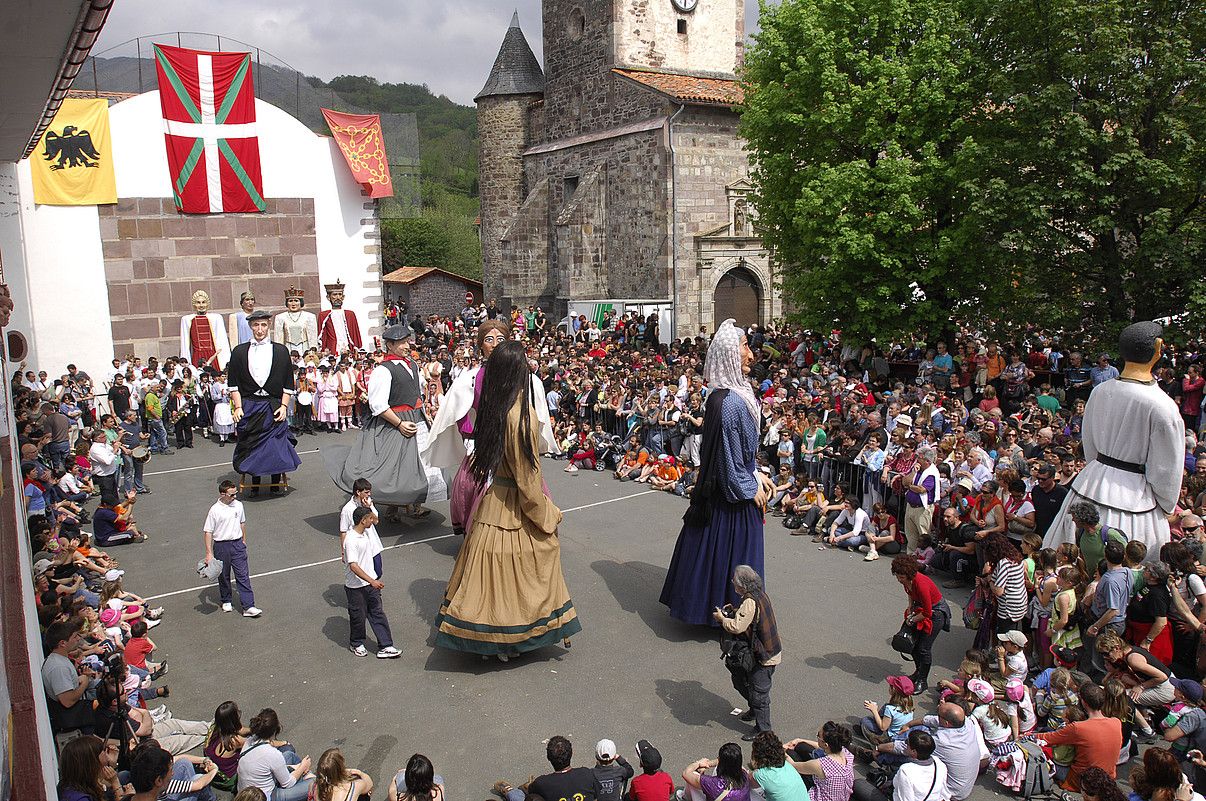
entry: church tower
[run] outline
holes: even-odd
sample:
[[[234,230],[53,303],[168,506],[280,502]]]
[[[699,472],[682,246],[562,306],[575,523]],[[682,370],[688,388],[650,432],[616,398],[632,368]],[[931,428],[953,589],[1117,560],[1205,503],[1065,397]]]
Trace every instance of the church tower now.
[[[544,75],[540,65],[522,32],[517,11],[513,16],[487,81],[476,97],[479,138],[479,187],[484,291],[487,299],[498,297],[503,289],[501,239],[526,196],[522,153],[530,143],[529,112],[531,106],[544,96]]]

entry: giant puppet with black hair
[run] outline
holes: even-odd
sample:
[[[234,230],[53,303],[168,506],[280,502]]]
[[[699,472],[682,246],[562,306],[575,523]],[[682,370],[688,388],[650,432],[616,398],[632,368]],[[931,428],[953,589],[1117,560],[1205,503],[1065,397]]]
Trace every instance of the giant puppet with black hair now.
[[[1123,532],[1129,539],[1144,542],[1152,554],[1170,539],[1168,519],[1179,497],[1184,466],[1185,429],[1177,404],[1160,389],[1151,372],[1163,352],[1162,325],[1146,320],[1126,327],[1119,337],[1119,353],[1125,364],[1119,377],[1094,387],[1085,408],[1082,430],[1082,444],[1087,465],[1073,481],[1064,504],[1045,535],[1044,546],[1053,548],[1064,542],[1076,542],[1078,532],[1069,512],[1073,504],[1087,500],[1099,508],[1101,523]]]

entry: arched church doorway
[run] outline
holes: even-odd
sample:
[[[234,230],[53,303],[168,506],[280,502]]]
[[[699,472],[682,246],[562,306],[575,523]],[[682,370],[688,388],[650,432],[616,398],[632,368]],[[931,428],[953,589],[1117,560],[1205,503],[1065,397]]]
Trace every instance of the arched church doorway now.
[[[762,310],[762,291],[758,279],[754,273],[744,266],[738,266],[725,274],[720,280],[716,288],[714,298],[714,327],[719,325],[728,318],[734,318],[738,327],[747,327],[752,324],[763,325]]]

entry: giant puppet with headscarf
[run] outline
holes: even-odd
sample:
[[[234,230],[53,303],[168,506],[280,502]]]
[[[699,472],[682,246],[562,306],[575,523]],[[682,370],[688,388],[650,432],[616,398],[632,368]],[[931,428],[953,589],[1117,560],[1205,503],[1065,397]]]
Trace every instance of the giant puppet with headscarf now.
[[[756,462],[761,422],[760,407],[748,376],[753,357],[743,331],[729,318],[718,328],[709,347],[703,374],[709,390],[705,408],[699,472],[660,598],[674,617],[691,624],[718,625],[712,614],[716,608],[741,602],[730,585],[735,567],[745,563],[764,576],[763,526],[769,479],[757,471]]]

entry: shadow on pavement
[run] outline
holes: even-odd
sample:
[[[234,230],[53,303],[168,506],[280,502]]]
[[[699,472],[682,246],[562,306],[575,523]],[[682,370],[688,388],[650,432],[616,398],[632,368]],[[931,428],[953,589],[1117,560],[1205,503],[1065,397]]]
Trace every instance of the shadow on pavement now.
[[[715,722],[732,731],[744,733],[749,730],[748,726],[729,713],[733,706],[728,698],[719,695],[704,688],[700,681],[690,680],[681,681],[669,679],[658,679],[655,683],[655,692],[678,722],[686,725],[700,726]]]
[[[303,518],[303,521],[316,531],[335,537],[339,536],[339,511],[315,515]]]
[[[881,684],[886,676],[897,674],[901,671],[900,663],[870,656],[857,656],[846,653],[830,653],[828,654],[808,657],[803,661],[810,667],[817,670],[838,670],[872,684]]]
[[[639,561],[619,562],[608,560],[596,560],[590,567],[603,579],[612,595],[625,611],[637,614],[645,624],[660,639],[679,643],[688,641],[703,643],[711,641],[718,635],[703,627],[685,624],[671,617],[668,611],[658,599],[667,572],[666,568]]]
[[[202,589],[198,594],[198,602],[194,607],[195,611],[204,614],[213,614],[221,611],[219,587],[215,584]],[[232,592],[235,590],[232,585]]]

